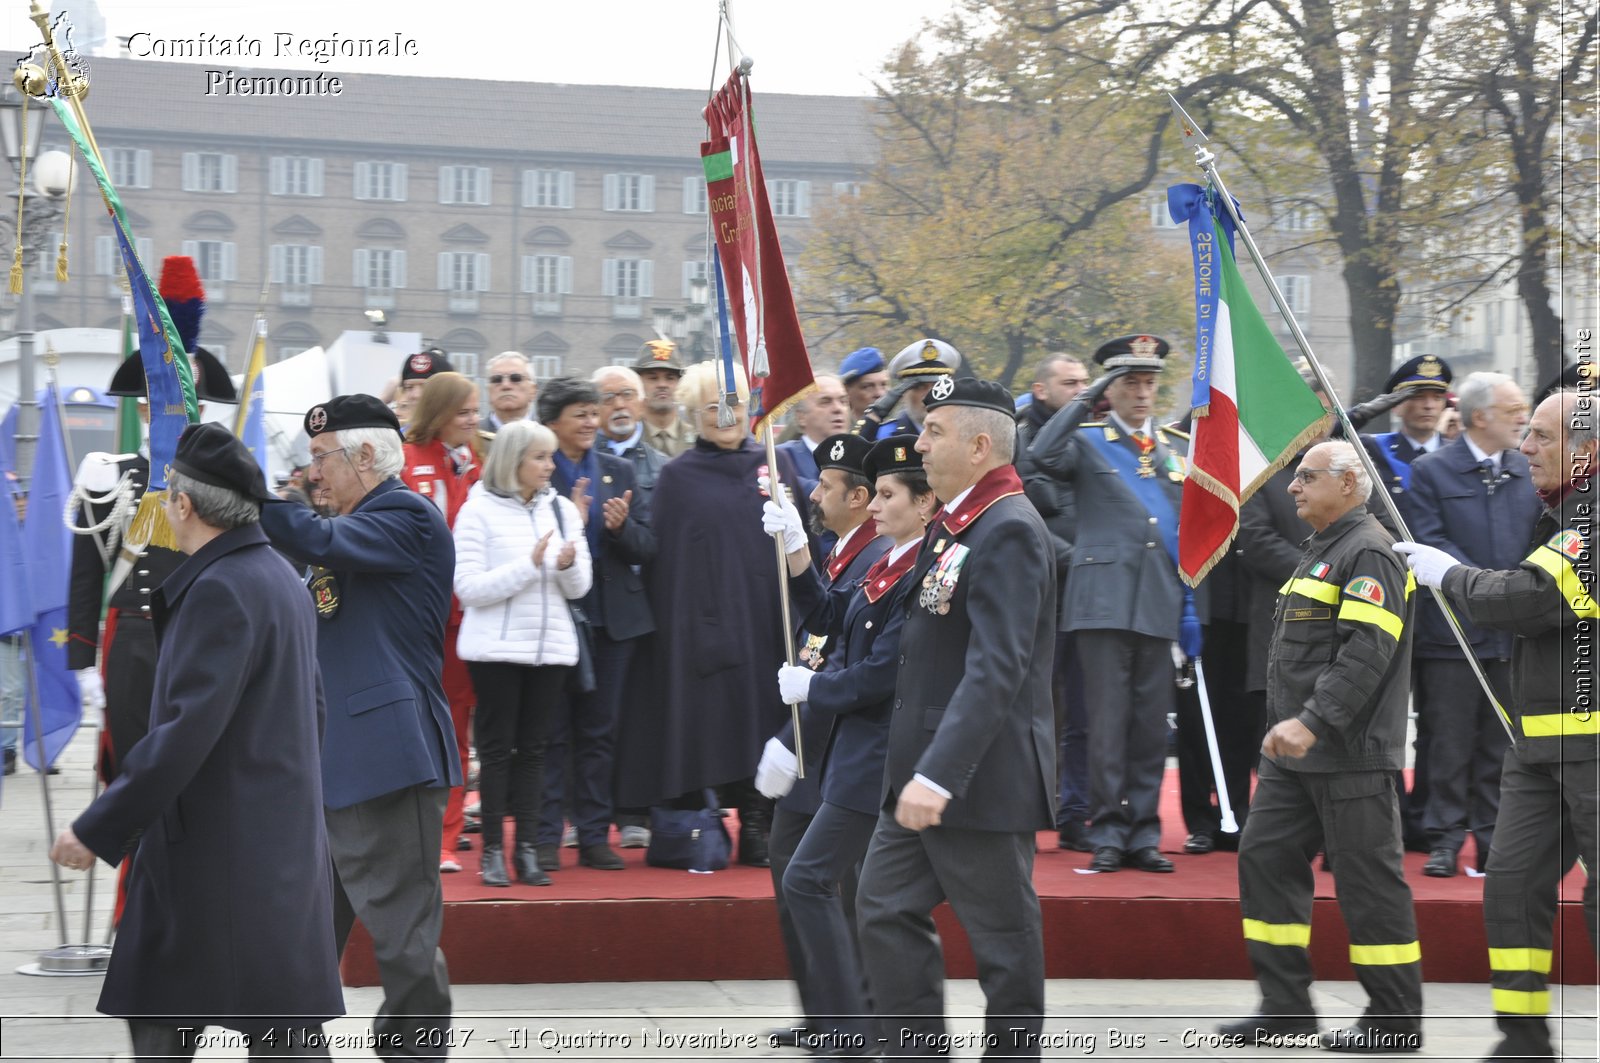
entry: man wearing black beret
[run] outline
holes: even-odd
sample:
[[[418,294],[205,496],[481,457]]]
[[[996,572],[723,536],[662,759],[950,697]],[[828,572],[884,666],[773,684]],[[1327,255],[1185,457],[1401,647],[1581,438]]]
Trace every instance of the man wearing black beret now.
[[[329,1058],[327,1049],[304,1046],[325,1020],[344,1013],[333,933],[330,874],[319,755],[324,713],[316,659],[314,611],[295,573],[270,546],[258,522],[263,503],[271,498],[258,465],[244,445],[217,423],[190,425],[178,443],[165,506],[183,561],[150,597],[159,650],[147,734],[129,752],[114,783],[56,841],[51,858],[68,868],[85,869],[98,857],[115,866],[134,853],[127,903],[98,1006],[105,1014],[127,1017],[136,1058],[193,1054],[192,1034],[209,1022],[240,1031],[253,1040],[251,1055],[297,1045],[301,1057]],[[215,635],[221,630],[239,652],[219,652]],[[187,1043],[178,1021],[193,1029]]]
[[[1051,679],[1056,603],[1053,545],[1012,464],[1016,435],[1012,397],[995,382],[941,375],[928,389],[923,430],[915,445],[934,493],[944,504],[909,576],[879,817],[864,864],[858,896],[859,935],[872,998],[898,1054],[937,1055],[943,1030],[943,964],[930,913],[946,899],[967,933],[986,998],[990,1054],[1037,1059],[1044,1001],[1044,968],[1040,907],[1032,881],[1035,832],[1053,827],[1055,804],[1055,753]]]
[[[429,500],[407,489],[399,477],[404,461],[397,417],[381,400],[360,394],[336,397],[307,411],[303,424],[310,439],[309,481],[337,515],[325,518],[293,502],[265,502],[260,522],[276,547],[313,567],[309,590],[318,615],[318,651],[328,712],[322,760],[327,829],[334,870],[334,929],[340,952],[357,917],[373,936],[385,998],[372,1027],[385,1043],[412,1046],[398,1054],[411,1059],[416,1046],[443,1046],[452,1008],[447,971],[438,943],[442,922],[442,895],[437,864],[447,790],[462,783],[449,708],[442,689],[443,643],[455,565],[454,542],[443,517]]]

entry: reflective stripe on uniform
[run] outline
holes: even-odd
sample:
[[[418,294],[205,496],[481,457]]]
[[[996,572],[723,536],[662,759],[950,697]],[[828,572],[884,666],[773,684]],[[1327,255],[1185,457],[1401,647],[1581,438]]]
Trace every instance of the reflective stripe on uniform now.
[[[1248,941],[1256,941],[1272,945],[1308,947],[1310,939],[1311,928],[1309,924],[1274,924],[1247,918],[1243,922],[1243,936]]]
[[[1526,560],[1550,574],[1554,579],[1564,602],[1569,606],[1575,615],[1581,618],[1600,618],[1600,607],[1585,589],[1581,580],[1565,555],[1547,545],[1542,545],[1533,551]]]
[[[1548,949],[1528,948],[1494,948],[1489,948],[1489,963],[1492,970],[1502,972],[1533,972],[1547,975],[1552,969],[1552,951]]]
[[[1338,585],[1325,582],[1307,577],[1297,577],[1287,582],[1280,588],[1279,593],[1284,595],[1294,593],[1325,603],[1332,604],[1338,601],[1340,590]]]
[[[1493,1010],[1499,1013],[1521,1015],[1548,1015],[1550,1008],[1550,995],[1548,990],[1536,991],[1524,991],[1495,988],[1491,990]]]
[[[1571,712],[1521,716],[1521,723],[1525,737],[1535,738],[1600,735],[1600,713],[1587,711],[1580,714]]]
[[[1379,606],[1366,602],[1346,599],[1341,605],[1338,616],[1339,620],[1347,620],[1374,625],[1380,628],[1398,641],[1401,637],[1404,627],[1403,618]]]
[[[1350,963],[1369,966],[1388,965],[1397,965],[1420,962],[1421,955],[1419,942],[1414,941],[1404,944],[1372,945],[1349,945]]]

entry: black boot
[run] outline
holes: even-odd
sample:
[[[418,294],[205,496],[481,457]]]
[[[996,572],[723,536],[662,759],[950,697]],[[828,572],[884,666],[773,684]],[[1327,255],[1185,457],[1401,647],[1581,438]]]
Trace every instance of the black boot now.
[[[740,824],[738,855],[739,863],[751,866],[770,867],[768,840],[771,827],[771,808],[747,806],[739,810]]]
[[[509,883],[502,844],[485,844],[481,854],[481,880],[485,886],[508,887]]]
[[[552,881],[550,876],[541,869],[535,845],[528,842],[518,842],[513,857],[517,880],[521,884],[533,886],[549,886]]]

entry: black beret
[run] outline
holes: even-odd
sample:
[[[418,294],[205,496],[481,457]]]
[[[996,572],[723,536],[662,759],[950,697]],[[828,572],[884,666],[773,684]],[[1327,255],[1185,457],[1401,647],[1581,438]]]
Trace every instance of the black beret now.
[[[814,452],[814,457],[819,470],[831,468],[860,475],[864,472],[863,463],[872,446],[871,442],[854,433],[847,433],[828,436],[820,442]]]
[[[864,473],[869,480],[875,481],[882,475],[898,472],[922,473],[923,467],[922,454],[915,449],[918,436],[910,434],[897,434],[879,440],[870,448],[864,463]]]
[[[1560,374],[1545,385],[1538,394],[1536,404],[1563,388],[1575,390],[1586,389],[1592,391],[1600,384],[1600,373],[1597,373],[1597,363],[1591,362],[1572,362]]]
[[[304,429],[310,438],[324,433],[359,428],[388,428],[400,434],[401,430],[397,417],[389,407],[376,397],[364,394],[355,394],[335,397],[310,409],[304,417]]]
[[[1133,372],[1161,372],[1170,349],[1168,342],[1158,337],[1143,334],[1120,337],[1102,344],[1093,354],[1093,360],[1107,370],[1123,368]]]
[[[205,348],[197,346],[190,355],[197,400],[235,404],[239,401],[237,391],[224,365]],[[140,354],[134,354],[124,360],[115,373],[105,394],[124,397],[145,397],[149,393]]]
[[[1430,390],[1447,391],[1454,376],[1449,366],[1442,358],[1431,354],[1424,354],[1413,358],[1402,365],[1391,374],[1385,386],[1385,392]]]
[[[439,373],[454,371],[453,367],[442,350],[435,347],[406,357],[400,377],[401,382],[418,379],[425,380]]]
[[[178,443],[173,464],[175,471],[202,483],[230,490],[260,501],[272,500],[259,464],[246,446],[219,423],[205,422],[187,426]]]
[[[924,401],[925,408],[930,410],[943,406],[968,406],[992,409],[1015,417],[1015,401],[1010,392],[1002,385],[997,382],[973,378],[946,376],[936,380]]]

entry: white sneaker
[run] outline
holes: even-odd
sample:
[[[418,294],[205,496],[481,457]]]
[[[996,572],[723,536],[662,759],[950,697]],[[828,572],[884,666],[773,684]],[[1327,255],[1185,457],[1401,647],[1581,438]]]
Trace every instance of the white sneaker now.
[[[562,846],[568,848],[576,848],[578,845],[578,835],[575,827],[569,825],[564,832],[562,840]]]
[[[462,866],[456,859],[442,853],[439,868],[442,873],[462,872]]]
[[[648,848],[651,836],[649,829],[641,826],[629,825],[620,828],[619,847],[625,849],[641,849]]]

